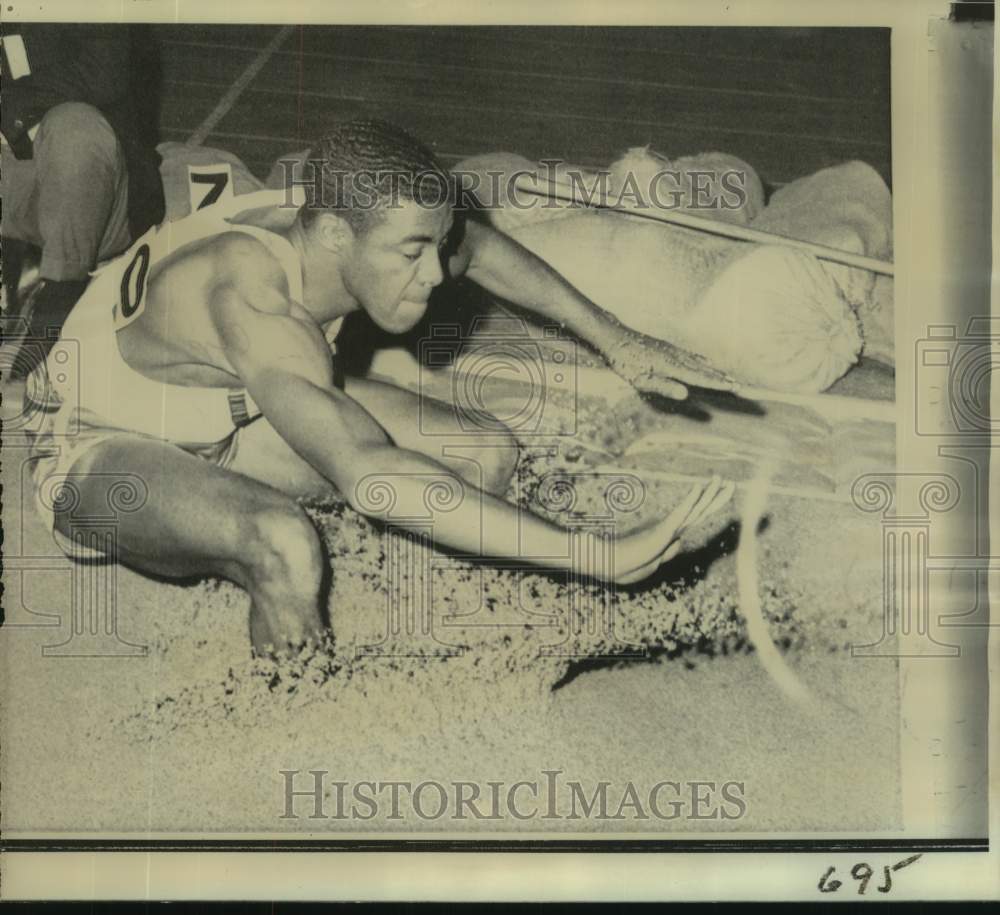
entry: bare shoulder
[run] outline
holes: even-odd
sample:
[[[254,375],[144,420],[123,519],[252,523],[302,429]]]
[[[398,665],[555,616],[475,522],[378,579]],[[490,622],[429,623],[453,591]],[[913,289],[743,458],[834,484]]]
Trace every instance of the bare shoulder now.
[[[269,313],[288,314],[291,305],[286,274],[281,264],[264,243],[249,234],[235,230],[219,234],[214,245],[214,253],[217,263],[217,275],[220,286],[239,293],[243,300],[257,310]]]

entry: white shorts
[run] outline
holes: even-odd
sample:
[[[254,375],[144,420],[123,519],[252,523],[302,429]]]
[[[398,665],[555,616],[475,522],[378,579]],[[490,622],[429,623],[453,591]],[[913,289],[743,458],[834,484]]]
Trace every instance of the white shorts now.
[[[105,441],[119,437],[165,442],[223,468],[230,467],[236,456],[240,438],[238,428],[221,441],[209,443],[175,443],[117,425],[88,408],[61,402],[47,382],[43,364],[29,380],[26,397],[31,398],[31,407],[44,414],[30,451],[31,473],[36,505],[57,543],[66,555],[77,560],[105,559],[108,555],[99,542],[99,535],[87,530],[86,524],[70,539],[55,526],[55,513],[71,512],[76,502],[74,479],[83,475],[72,470],[80,458]],[[122,486],[114,487],[124,509],[138,493],[129,493],[129,474],[122,472]],[[46,392],[40,397],[32,397],[32,390]],[[109,512],[113,513],[117,506],[109,503]]]

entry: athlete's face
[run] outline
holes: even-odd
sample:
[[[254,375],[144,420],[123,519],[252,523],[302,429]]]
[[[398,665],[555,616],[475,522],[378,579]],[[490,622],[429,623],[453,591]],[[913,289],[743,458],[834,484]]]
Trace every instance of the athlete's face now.
[[[402,333],[413,327],[424,316],[431,290],[443,281],[442,251],[453,221],[451,207],[446,204],[431,209],[408,200],[387,209],[380,220],[365,233],[354,236],[341,274],[346,286],[379,327],[393,333]]]

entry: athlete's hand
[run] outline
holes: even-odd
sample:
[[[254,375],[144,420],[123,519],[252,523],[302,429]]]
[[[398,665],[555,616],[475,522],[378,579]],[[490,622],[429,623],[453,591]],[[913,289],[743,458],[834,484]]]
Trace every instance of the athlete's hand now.
[[[607,557],[597,558],[586,549],[576,569],[582,574],[611,580],[619,584],[631,584],[645,579],[662,564],[675,557],[681,551],[679,539],[685,529],[692,527],[726,505],[733,495],[734,487],[732,483],[723,484],[720,478],[715,477],[707,483],[696,483],[681,503],[664,519],[650,523],[642,528],[612,540],[613,566],[609,567]]]
[[[705,358],[658,339],[626,330],[617,346],[605,355],[614,370],[640,392],[659,394],[675,400],[684,400],[687,395],[686,383],[716,390],[731,391],[738,388],[737,383],[723,372],[713,368]]]

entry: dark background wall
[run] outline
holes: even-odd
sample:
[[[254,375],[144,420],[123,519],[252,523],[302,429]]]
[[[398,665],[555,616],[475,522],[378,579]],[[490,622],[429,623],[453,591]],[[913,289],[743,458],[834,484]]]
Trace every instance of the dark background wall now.
[[[506,149],[532,158],[559,157],[583,165],[606,165],[628,146],[648,144],[669,156],[719,149],[745,158],[770,183],[779,184],[837,162],[859,157],[890,178],[889,30],[883,29],[760,29],[544,27],[307,27],[295,28],[205,141],[238,154],[262,178],[278,155],[303,147],[331,121],[369,113],[396,120],[433,146],[446,165],[474,153]],[[257,54],[277,34],[277,26],[184,26],[154,26],[148,31],[160,59],[148,71],[160,82],[160,98],[149,102],[156,110],[161,140],[187,140]]]

